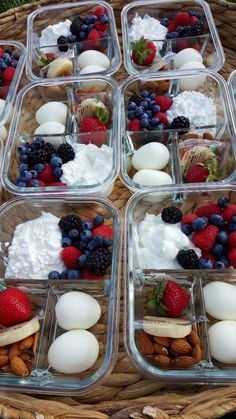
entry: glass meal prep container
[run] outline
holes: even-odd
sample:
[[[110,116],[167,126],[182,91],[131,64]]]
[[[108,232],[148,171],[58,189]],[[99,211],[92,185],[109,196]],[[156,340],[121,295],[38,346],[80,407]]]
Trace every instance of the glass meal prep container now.
[[[218,72],[222,67],[224,63],[224,54],[220,39],[216,29],[212,14],[209,6],[205,1],[199,0],[190,1],[186,0],[181,1],[177,0],[170,1],[164,0],[160,2],[152,1],[142,2],[144,1],[136,1],[124,7],[122,11],[122,30],[124,53],[124,64],[126,69],[129,74],[137,74],[141,72],[156,72],[164,65],[168,65],[170,70],[174,70],[174,65],[173,58],[175,54],[187,48],[196,48],[202,56],[204,66]],[[190,10],[195,11],[202,16],[201,21],[205,27],[203,34],[197,35],[196,33],[188,35],[175,32],[178,36],[172,38],[168,34],[168,40],[163,32],[163,26],[154,25],[153,21],[145,22],[138,22],[131,33],[131,26],[134,18],[149,16],[159,21],[163,18],[167,18],[171,22],[176,14],[182,12],[187,12]],[[141,27],[140,30],[141,36],[143,33],[143,29],[149,25],[153,25],[153,30],[147,33],[146,39],[152,39],[156,48],[155,57],[151,64],[145,66],[136,64],[133,60],[132,56],[133,48],[130,41],[138,42],[139,23]],[[159,31],[160,35],[154,37],[155,31]],[[185,27],[182,23],[179,27],[183,28]],[[188,61],[194,61],[193,59]]]
[[[82,1],[79,2],[48,6],[43,7],[35,11],[28,17],[27,30],[27,49],[26,72],[29,79],[33,81],[49,77],[53,79],[57,79],[62,76],[67,77],[68,75],[76,77],[80,74],[81,68],[85,66],[81,64],[79,58],[80,54],[89,50],[93,50],[93,55],[90,54],[89,65],[97,65],[103,68],[92,69],[91,73],[95,72],[110,76],[118,70],[121,64],[121,55],[113,10],[111,6],[106,2],[102,1]],[[87,35],[84,39],[75,38],[65,45],[63,40],[59,51],[56,39],[60,36],[66,36],[71,35],[69,28],[71,21],[76,18],[85,19],[91,16],[97,16],[93,14],[100,7],[104,8],[109,22],[104,24],[97,30],[104,31],[99,40],[90,40]],[[48,75],[48,69],[51,62],[55,57],[67,58],[69,62],[65,68],[60,69]],[[49,26],[57,25],[62,24],[62,26],[52,28],[42,36],[43,31]],[[103,55],[103,57],[95,58],[95,52]],[[80,24],[88,24],[89,22],[80,21]],[[95,22],[89,24],[95,29]],[[86,34],[89,29],[85,29],[83,33]],[[68,22],[63,26],[62,22]],[[54,35],[58,32],[58,36]]]
[[[155,75],[131,76],[121,85],[121,152],[121,179],[131,192],[136,192],[146,186],[158,186],[162,184],[178,184],[206,182],[208,184],[212,182],[231,182],[235,175],[235,139],[234,120],[227,85],[223,78],[210,70],[193,70],[187,74],[181,71],[171,73],[165,72]],[[192,177],[190,170],[194,164],[203,166],[206,174],[200,178]],[[183,116],[187,118],[188,128],[172,127],[173,121]],[[169,101],[168,109],[164,112],[160,108],[162,100]],[[191,84],[199,80],[200,84],[191,88]],[[166,122],[158,118],[168,118]],[[146,175],[147,171],[141,169],[148,169],[148,180]],[[145,171],[145,179],[143,175]]]
[[[219,326],[219,319],[226,320],[235,318],[219,317],[215,318],[208,312],[205,289],[207,284],[221,286],[222,283],[236,285],[235,269],[231,268],[225,269],[166,269],[163,262],[163,269],[153,269],[153,259],[146,253],[142,253],[142,245],[147,246],[143,240],[152,240],[155,247],[155,239],[150,238],[150,226],[142,227],[142,221],[147,214],[152,217],[162,213],[163,209],[172,206],[179,208],[185,216],[206,205],[216,203],[220,197],[227,197],[230,204],[236,204],[236,189],[232,184],[218,187],[192,187],[188,184],[188,188],[184,186],[177,186],[173,188],[146,189],[137,193],[131,197],[126,207],[125,224],[126,231],[125,242],[125,251],[126,263],[124,267],[125,287],[125,343],[130,359],[140,371],[150,377],[165,381],[224,384],[236,383],[236,362],[227,363],[215,359],[216,350],[220,351],[219,345],[224,342],[226,347],[231,344],[235,354],[234,341],[226,341],[222,334],[218,338],[218,343],[210,339],[213,324]],[[189,302],[181,316],[184,326],[189,328],[187,337],[181,339],[157,337],[162,336],[150,321],[156,321],[158,315],[154,306],[148,303],[158,285],[162,280],[172,280],[182,287],[189,295]],[[214,291],[215,295],[211,295],[212,305],[216,299],[216,313],[222,313],[219,301],[221,292]],[[169,319],[177,330],[179,326],[178,318]],[[231,333],[236,322],[221,323],[224,328],[228,327],[227,323],[232,327]],[[164,239],[165,233],[163,229],[163,237],[157,238],[156,245]],[[226,308],[230,304],[228,295],[224,303]],[[171,240],[167,246],[171,249]],[[199,358],[196,349],[200,350]],[[145,257],[147,265],[143,265]],[[233,293],[231,288],[232,300],[233,302]],[[162,250],[158,249],[156,255]],[[144,246],[143,252],[147,252]],[[183,343],[188,346],[182,347]]]
[[[40,324],[39,337],[36,352],[31,366],[32,372],[26,377],[22,377],[9,372],[0,371],[1,381],[1,388],[9,390],[21,389],[21,391],[35,393],[62,394],[79,394],[84,391],[92,390],[108,376],[114,365],[116,358],[118,344],[119,310],[119,288],[121,235],[119,214],[117,210],[108,200],[96,198],[64,198],[57,196],[53,198],[45,197],[31,199],[19,197],[8,202],[1,207],[0,215],[2,228],[1,233],[1,277],[8,287],[18,287],[28,294],[31,302],[33,316],[38,316]],[[112,248],[112,257],[111,268],[98,280],[81,279],[77,280],[65,279],[52,280],[42,279],[25,279],[23,273],[21,278],[5,277],[9,246],[12,242],[15,230],[18,225],[41,216],[42,212],[50,213],[59,218],[69,214],[79,215],[83,220],[98,215],[103,216],[106,224],[113,226],[114,232]],[[85,371],[77,374],[64,374],[56,372],[48,363],[47,354],[50,346],[56,338],[66,332],[57,323],[55,312],[55,306],[59,297],[70,291],[78,291],[86,293],[95,298],[101,307],[101,316],[97,323],[88,330],[95,335],[99,344],[99,355],[94,365]]]
[[[6,188],[15,194],[23,195],[36,194],[44,192],[52,193],[56,192],[69,193],[94,194],[98,196],[107,197],[113,191],[114,181],[119,172],[119,147],[118,143],[119,131],[117,110],[119,98],[117,84],[111,78],[99,76],[94,77],[88,76],[83,81],[79,78],[75,79],[69,78],[66,82],[62,80],[53,82],[35,82],[22,89],[17,99],[3,165],[3,182]],[[50,143],[54,148],[53,154],[57,152],[61,144],[69,144],[74,147],[74,158],[69,158],[63,162],[68,161],[63,173],[69,168],[68,176],[64,183],[58,182],[60,178],[54,178],[56,182],[39,183],[39,179],[44,180],[40,177],[31,179],[31,183],[19,183],[19,166],[25,156],[19,153],[19,147],[24,147],[26,143],[31,144],[40,137],[46,143]],[[90,128],[80,131],[80,124],[86,119],[96,115],[97,111],[102,113],[102,117],[106,116],[106,124],[100,122],[95,118],[99,124],[98,131],[90,133]],[[29,168],[34,169],[36,163],[44,162],[43,156],[31,159],[32,153],[25,157]],[[36,113],[41,106],[53,103],[53,111],[51,108],[43,111],[43,116],[36,120]],[[82,152],[81,163],[76,163],[76,159]],[[61,106],[65,106],[62,110],[63,115],[61,120]],[[58,124],[58,115],[61,122]],[[60,110],[56,109],[60,104]],[[55,118],[56,122],[51,122]]]
[[[228,80],[228,84],[232,99],[233,103],[233,108],[235,116],[236,114],[236,70],[234,70],[230,75],[230,76]]]

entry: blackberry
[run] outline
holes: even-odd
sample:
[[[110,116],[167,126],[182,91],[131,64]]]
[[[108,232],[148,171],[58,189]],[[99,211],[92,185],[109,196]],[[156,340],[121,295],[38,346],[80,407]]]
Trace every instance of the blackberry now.
[[[132,95],[129,100],[129,102],[133,102],[138,106],[140,105],[143,99],[141,96],[137,95]]]
[[[45,142],[44,145],[42,145],[41,149],[43,149],[46,156],[45,160],[46,162],[50,162],[51,156],[51,155],[56,153],[55,149],[51,143]]]
[[[69,233],[70,230],[75,229],[79,230],[81,226],[82,222],[81,218],[79,216],[75,215],[66,215],[60,219],[58,224],[61,230],[66,233]]]
[[[181,267],[185,269],[199,269],[199,260],[197,255],[193,249],[190,249],[186,250],[180,250],[177,255],[177,260]]]
[[[88,256],[87,263],[87,269],[93,274],[98,275],[102,275],[104,274],[111,264],[112,258],[111,252],[106,248],[97,248]]]
[[[46,151],[42,148],[39,149],[34,151],[31,151],[28,155],[28,161],[30,166],[33,166],[40,163],[45,163],[47,159],[48,155]]]
[[[75,153],[71,145],[67,143],[64,143],[60,145],[57,151],[58,156],[61,158],[63,163],[66,163],[74,159],[75,155]]]
[[[201,22],[196,22],[194,23],[193,23],[190,27],[188,31],[188,36],[195,36],[202,35],[204,32],[205,28],[203,23]]]
[[[63,52],[67,52],[69,47],[68,45],[68,41],[67,37],[63,36],[60,36],[57,40],[58,49]]]
[[[162,220],[167,223],[174,224],[175,224],[181,221],[183,217],[182,211],[177,208],[178,207],[171,206],[170,207],[164,208],[161,214]]]
[[[80,17],[76,17],[75,20],[74,18],[70,27],[70,30],[72,34],[73,35],[77,37],[78,37],[81,29],[81,27],[83,23],[82,19]]]
[[[170,127],[171,129],[188,128],[190,127],[190,123],[189,119],[183,116],[179,116],[175,118],[174,118],[172,122],[171,123]]]

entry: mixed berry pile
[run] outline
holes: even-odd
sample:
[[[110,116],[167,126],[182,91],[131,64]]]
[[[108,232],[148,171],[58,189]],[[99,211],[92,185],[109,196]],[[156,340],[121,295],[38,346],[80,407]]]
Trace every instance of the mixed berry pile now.
[[[0,47],[0,98],[5,100],[8,93],[9,86],[10,86],[13,79],[20,56],[20,54],[12,49],[8,48],[4,49]],[[1,87],[5,87],[5,89],[3,88]]]
[[[193,10],[189,10],[188,12],[182,12],[176,14],[173,20],[169,20],[168,18],[164,17],[160,19],[160,23],[164,26],[168,28],[168,33],[167,31],[166,39],[173,39],[183,37],[190,37],[203,35],[205,31],[205,27],[203,21],[203,17],[201,13]]]
[[[183,233],[187,235],[195,246],[201,249],[202,254],[199,259],[194,249],[186,250],[180,250],[177,255],[178,263],[185,269],[224,269],[231,266],[236,268],[236,204],[231,204],[227,198],[221,197],[218,202],[198,207],[195,213],[188,214],[184,216],[178,208],[173,206],[165,208],[162,212],[162,217],[163,221],[173,224],[181,222],[181,229]]]
[[[61,244],[64,249],[61,253],[61,258],[67,269],[60,273],[55,271],[50,272],[48,276],[49,279],[80,279],[80,278],[93,280],[98,279],[102,279],[101,276],[105,274],[111,265],[112,259],[112,252],[108,249],[112,246],[113,232],[113,228],[104,224],[104,217],[100,215],[95,216],[92,220],[82,220],[78,215],[68,215],[61,218],[59,222],[59,226],[62,234],[62,240]]]

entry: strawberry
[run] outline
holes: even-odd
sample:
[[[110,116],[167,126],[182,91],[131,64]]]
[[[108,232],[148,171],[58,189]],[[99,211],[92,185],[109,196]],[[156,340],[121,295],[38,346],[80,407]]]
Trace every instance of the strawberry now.
[[[99,47],[101,42],[100,41],[100,36],[97,30],[96,29],[92,29],[89,33],[87,39],[89,42],[90,40],[92,44],[91,46],[91,50],[93,46],[93,48],[97,48]]]
[[[166,96],[157,96],[155,100],[157,105],[160,106],[160,111],[163,113],[165,113],[171,106],[173,102],[173,101],[170,97]]]
[[[48,60],[55,59],[58,57],[54,54],[52,53],[45,53],[45,55]]]
[[[197,218],[199,217],[195,214],[188,214],[184,216],[183,217],[181,221],[181,225],[189,224],[193,223],[191,222]]]
[[[39,174],[38,179],[44,182],[44,183],[48,183],[58,181],[58,179],[54,176],[53,171],[53,169],[49,163],[45,163],[44,165],[45,167],[43,171]]]
[[[113,239],[113,228],[111,226],[107,225],[101,225],[97,227],[92,231],[93,238],[95,235],[99,235],[103,237],[104,238],[108,238]]]
[[[159,282],[156,286],[155,294],[148,300],[147,307],[151,309],[157,309],[158,315],[169,316],[167,317],[178,318],[187,306],[189,303],[190,297],[188,293],[181,287],[175,282],[171,280],[164,280]]]
[[[99,18],[100,15],[102,14],[106,14],[106,10],[105,7],[101,6],[97,7],[93,13],[93,15],[97,16]]]
[[[189,20],[188,25],[190,25],[190,26],[195,23],[198,22],[198,18],[195,16],[191,16]]]
[[[174,21],[171,21],[168,26],[168,32],[175,32],[176,30],[176,26]]]
[[[212,204],[205,205],[198,208],[197,207],[196,214],[199,217],[205,217],[209,218],[212,214],[217,214],[221,215],[221,208],[216,204],[212,203]]]
[[[93,135],[86,136],[82,136],[81,141],[82,143],[87,144],[91,142],[97,145],[100,145],[104,143],[108,140],[108,136],[107,127],[104,123],[100,122],[97,118],[87,117],[81,121],[80,126],[80,132],[95,132],[104,131],[104,133],[99,133],[93,136]]]
[[[219,230],[216,226],[212,225],[208,225],[208,226],[203,229],[205,230],[194,232],[192,236],[192,241],[195,245],[201,249],[207,250],[211,250],[216,240],[217,235],[219,231]]]
[[[186,175],[186,181],[187,183],[206,182],[207,178],[209,174],[209,170],[201,164],[197,163],[193,163],[195,164],[191,164]]]
[[[228,204],[228,206],[227,207],[223,209],[223,217],[226,222],[230,223],[233,216],[236,215],[236,205],[234,204]]]
[[[93,274],[90,272],[85,268],[84,268],[82,272],[82,279],[91,280],[98,280],[103,279],[103,277],[98,275]]]
[[[235,269],[236,267],[236,248],[233,248],[229,250],[228,255],[229,260],[231,264]]]
[[[228,242],[229,247],[235,247],[236,249],[236,231],[234,232],[233,232],[229,235]]]
[[[14,76],[16,69],[12,67],[9,67],[5,69],[3,73],[3,81],[7,82],[11,82]]]
[[[128,125],[128,130],[131,131],[141,131],[141,123],[139,119],[134,119],[130,121]]]
[[[157,112],[159,113],[155,114],[155,117],[159,119],[162,124],[166,127],[168,127],[169,123],[169,122],[165,114],[161,112]]]
[[[109,24],[107,23],[103,24],[99,21],[96,21],[94,25],[95,29],[98,31],[106,32],[108,30],[109,26]]]
[[[153,42],[146,39],[142,36],[139,41],[131,43],[132,53],[132,58],[135,64],[142,66],[147,66],[153,63],[154,60],[156,55],[156,47],[154,43]]]
[[[0,299],[0,325],[7,327],[15,325],[29,320],[31,316],[31,304],[28,295],[21,290],[17,288],[6,288],[1,286]]]
[[[61,258],[65,265],[67,269],[74,269],[78,268],[79,264],[78,260],[81,255],[82,254],[80,250],[73,246],[69,246],[65,248],[64,248],[62,252],[61,253]]]
[[[188,13],[186,12],[182,12],[184,13],[177,13],[174,19],[174,24],[175,22],[176,27],[181,26],[187,26],[189,25],[190,17]]]

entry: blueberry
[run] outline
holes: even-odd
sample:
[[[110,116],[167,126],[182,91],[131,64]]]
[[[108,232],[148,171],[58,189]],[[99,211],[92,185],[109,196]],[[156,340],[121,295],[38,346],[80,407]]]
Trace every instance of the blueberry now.
[[[60,279],[60,273],[56,271],[51,271],[48,275],[48,279]]]
[[[179,26],[176,28],[176,32],[180,33],[179,34],[183,32],[184,28],[183,26]]]
[[[129,111],[131,111],[136,109],[136,104],[135,103],[131,101],[132,102],[129,102],[127,107]]]
[[[13,53],[13,57],[15,60],[19,60],[20,56],[20,54],[15,52]]]
[[[16,61],[12,61],[11,66],[14,68],[16,68],[18,64]]]
[[[199,231],[203,230],[207,225],[206,221],[201,217],[198,218],[194,220],[193,220],[191,224],[194,230]]]
[[[67,36],[68,43],[72,43],[71,44],[75,42],[76,38],[74,35],[71,34]]]
[[[27,153],[27,149],[24,145],[20,145],[17,149],[18,153],[21,154],[26,154]]]
[[[158,118],[154,117],[153,117],[150,122],[151,122],[151,125],[155,127],[159,124],[160,120]]]
[[[214,268],[217,269],[225,269],[226,268],[225,264],[221,261],[217,261],[214,265]]]
[[[31,186],[34,187],[39,187],[40,185],[39,180],[37,179],[33,179],[31,182]]]
[[[135,119],[136,118],[136,114],[134,110],[130,111],[128,113],[128,119],[131,120]]]
[[[135,113],[135,115],[138,119],[144,112],[144,111],[143,107],[140,106],[136,108]]]
[[[8,66],[3,60],[4,59],[0,59],[0,69],[4,69],[3,70],[9,67]]]
[[[19,169],[20,174],[22,174],[26,171],[28,170],[28,165],[24,163],[22,164],[20,164]]]
[[[191,17],[194,16],[198,18],[199,19],[203,18],[202,17],[202,14],[200,12],[192,10],[189,10],[188,13]]]
[[[43,138],[41,137],[36,137],[34,140],[34,145],[40,146],[44,145],[45,142]]]
[[[79,231],[76,229],[71,229],[68,233],[68,237],[71,239],[76,239],[79,235]]]
[[[94,217],[93,220],[94,225],[97,226],[102,225],[104,222],[104,217],[100,215],[98,215]]]
[[[78,246],[80,250],[85,250],[87,247],[87,242],[81,240],[79,243],[79,246]]]
[[[229,230],[232,231],[236,231],[236,223],[230,223],[229,226]]]
[[[67,274],[69,270],[67,269],[63,271],[60,275],[60,279],[67,279]]]
[[[211,250],[214,255],[217,256],[221,256],[223,254],[224,250],[224,246],[222,244],[216,243]]]
[[[62,164],[63,163],[61,158],[57,156],[53,157],[52,157],[50,161],[50,164],[53,168],[60,167]]]
[[[22,181],[25,181],[26,182],[31,180],[32,178],[32,173],[29,171],[24,171],[21,176]]]
[[[218,227],[224,227],[224,221],[223,217],[217,214],[212,214],[209,219],[210,223]]]
[[[79,271],[74,269],[69,269],[67,272],[67,279],[80,279],[81,277],[81,275]]]
[[[149,122],[147,118],[142,118],[141,121],[141,127],[143,128],[147,128],[149,126]]]
[[[55,169],[54,167],[53,174],[58,178],[60,178],[62,176],[63,172],[61,168],[60,167],[56,167]]]
[[[82,32],[80,32],[78,37],[80,41],[84,40],[86,36],[86,33],[81,31]]]
[[[80,235],[82,241],[87,242],[92,238],[92,232],[89,230],[83,230]]]
[[[144,119],[148,119],[148,115],[147,112],[144,112],[141,117],[140,120]]]
[[[85,267],[87,263],[87,256],[83,254],[83,256],[82,254],[79,258],[79,263],[80,267]]]
[[[103,246],[106,247],[110,247],[111,246],[113,242],[112,239],[108,238],[104,238],[103,241]]]
[[[207,226],[209,223],[209,221],[207,217],[200,217],[206,222]]]
[[[156,93],[155,94],[154,92],[150,94],[150,96],[151,100],[155,100],[157,96]]]
[[[163,130],[164,129],[164,125],[163,124],[159,124],[158,126],[157,124],[156,130]]]
[[[199,268],[202,269],[212,269],[213,267],[213,263],[210,259],[206,258],[200,258],[199,261]]]
[[[228,239],[228,233],[225,231],[220,231],[217,236],[217,242],[221,243],[222,244],[226,244]]]
[[[149,92],[146,90],[144,90],[141,94],[142,97],[144,98],[148,98],[149,96]]]
[[[151,108],[156,105],[156,101],[155,100],[151,100],[150,105]]]
[[[89,221],[83,221],[81,225],[81,229],[84,230],[92,230],[93,226],[91,222]]]
[[[19,187],[26,187],[26,183],[22,181],[21,180],[18,184]]]
[[[88,256],[92,253],[88,250],[85,250],[84,253],[84,255]]]
[[[96,249],[97,246],[96,245],[92,239],[88,244],[87,248],[88,246],[88,250],[92,251]]]
[[[178,38],[179,37],[179,33],[177,32],[174,32],[170,33],[170,38],[173,39]]]
[[[231,222],[235,224],[236,222],[236,216],[234,215],[231,220]]]
[[[181,230],[184,234],[188,236],[191,235],[191,234],[193,230],[191,226],[192,225],[186,224],[181,226]]]
[[[38,177],[38,172],[35,170],[31,170],[30,173],[32,174],[32,178],[35,179]]]
[[[34,166],[34,170],[35,170],[39,173],[43,172],[44,168],[45,168],[44,164],[40,163],[39,163]]]
[[[100,20],[102,24],[104,24],[108,23],[108,17],[104,14],[105,15],[100,15]]]
[[[155,105],[153,105],[151,109],[152,109],[153,113],[157,113],[160,112],[160,105],[159,107],[156,103]]]
[[[160,24],[163,26],[168,27],[169,23],[169,19],[165,17],[164,17],[160,19]]]
[[[88,26],[87,24],[83,24],[81,27],[81,31],[83,32],[87,32]]]
[[[228,198],[224,197],[220,197],[218,200],[218,205],[222,208],[226,208],[228,206],[229,200]]]
[[[89,19],[91,23],[95,23],[97,20],[97,16],[95,15],[93,15],[89,17]]]
[[[140,104],[144,109],[148,109],[149,104],[148,103],[147,101],[143,100]]]
[[[95,235],[93,239],[93,241],[96,245],[97,247],[101,247],[103,244],[103,237],[100,235]]]
[[[223,262],[226,267],[230,266],[229,265],[229,262],[227,258],[223,255],[221,255],[218,259],[218,261]]]
[[[83,19],[83,23],[86,25],[88,25],[90,22],[89,18],[91,17],[89,16],[87,16]]]
[[[72,245],[72,240],[68,237],[63,237],[61,243],[62,247],[64,248]]]
[[[91,22],[87,27],[87,32],[90,32],[94,27],[94,26]]]
[[[13,50],[9,48],[4,51],[9,54],[11,57],[13,52],[14,51],[11,51]]]
[[[20,164],[21,163],[27,163],[28,162],[28,158],[27,154],[21,154],[19,157]]]
[[[150,120],[153,116],[153,114],[152,110],[147,110],[146,112],[148,115],[148,116]]]

